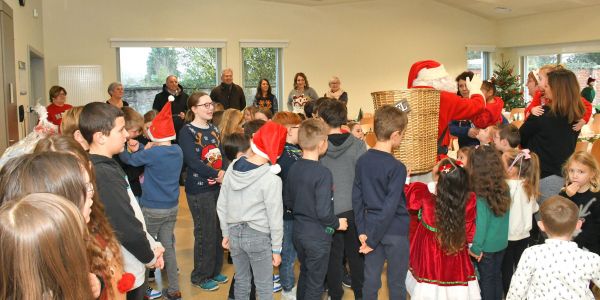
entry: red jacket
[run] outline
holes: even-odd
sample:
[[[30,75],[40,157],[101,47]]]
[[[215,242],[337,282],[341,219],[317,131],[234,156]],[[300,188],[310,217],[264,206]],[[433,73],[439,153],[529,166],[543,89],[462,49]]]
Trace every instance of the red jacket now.
[[[542,92],[537,90],[532,100],[525,110],[525,120],[530,114],[531,108],[542,105],[546,105],[549,103],[549,99],[545,98]],[[592,113],[592,104],[585,99],[586,98],[581,97],[581,100],[585,107],[586,112],[584,114],[583,119],[586,123],[590,120]]]
[[[442,91],[441,90],[438,126],[438,138],[441,139],[441,146],[449,146],[449,131],[448,127],[450,122],[454,120],[467,120],[471,119],[483,111],[485,107],[485,100],[481,95],[475,94],[468,99],[463,98],[453,93]]]
[[[498,124],[502,123],[502,113],[504,105],[503,99],[498,96],[494,97],[495,102],[491,103],[487,103],[485,109],[479,114],[472,119],[473,124],[478,128],[486,128],[489,126]]]

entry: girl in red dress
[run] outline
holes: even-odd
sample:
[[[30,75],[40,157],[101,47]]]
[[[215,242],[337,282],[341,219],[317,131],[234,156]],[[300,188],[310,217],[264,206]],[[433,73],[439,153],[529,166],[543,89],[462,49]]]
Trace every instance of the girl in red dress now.
[[[406,281],[406,286],[412,300],[421,299],[480,299],[480,291],[473,266],[468,253],[468,243],[472,241],[475,232],[476,200],[475,194],[469,191],[469,182],[468,176],[460,161],[449,158],[445,158],[433,169],[434,179],[438,178],[436,187],[428,189],[427,185],[417,182],[406,186],[407,207],[411,214],[416,214],[417,218],[411,218],[410,252],[409,269]]]

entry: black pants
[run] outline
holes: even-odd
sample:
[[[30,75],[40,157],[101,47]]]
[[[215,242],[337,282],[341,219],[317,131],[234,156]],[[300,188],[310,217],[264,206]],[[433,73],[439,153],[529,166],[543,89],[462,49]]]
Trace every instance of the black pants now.
[[[128,292],[127,291],[126,298],[128,300],[143,300],[148,286],[146,282],[139,287]]]
[[[352,283],[352,288],[354,292],[355,298],[362,298],[362,289],[364,278],[364,256],[358,252],[360,245],[354,220],[354,215],[353,210],[336,215],[340,218],[347,218],[348,222],[348,227],[347,231],[338,231],[334,233],[330,254],[327,275],[327,279],[328,293],[332,300],[338,300],[342,299],[344,291],[343,292],[342,282],[345,267],[343,263],[344,253],[348,261]]]
[[[481,292],[482,300],[503,300],[501,267],[505,249],[497,252],[484,252],[481,261],[477,263],[478,271],[479,269],[480,279],[479,283]]]
[[[297,300],[320,300],[324,291],[324,282],[327,270],[331,246],[331,241],[321,240],[316,239],[310,236],[304,237],[296,232],[294,232],[293,239],[300,263],[300,274],[297,287]]]
[[[506,295],[508,291],[513,274],[516,269],[518,263],[523,252],[528,247],[529,241],[529,237],[524,239],[516,241],[508,241],[508,245],[505,251],[502,264],[502,272],[503,290]]]

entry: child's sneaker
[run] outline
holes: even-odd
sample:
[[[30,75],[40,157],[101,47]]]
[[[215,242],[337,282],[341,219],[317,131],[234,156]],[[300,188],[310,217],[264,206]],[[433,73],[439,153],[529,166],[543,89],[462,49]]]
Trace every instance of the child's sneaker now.
[[[278,274],[274,274],[273,277],[273,282],[280,282],[280,275]]]
[[[351,288],[352,284],[352,282],[350,274],[346,273],[343,278],[342,281],[343,286],[345,286],[347,288]]]
[[[228,277],[227,276],[222,274],[219,274],[214,277],[213,276],[213,280],[220,284],[223,284],[227,282],[228,281]]]
[[[283,290],[281,295],[281,299],[284,300],[296,300],[296,288],[295,286],[292,290],[288,291]]]
[[[209,279],[199,284],[193,283],[191,284],[202,289],[206,291],[214,291],[218,289],[219,289],[218,283],[215,281],[211,279]]]
[[[273,293],[276,293],[281,291],[282,289],[282,285],[280,283],[274,282],[273,285]]]
[[[182,292],[178,291],[171,293],[168,292],[168,289],[163,289],[162,294],[163,295],[163,299],[172,300],[178,300],[182,299],[181,293]]]
[[[153,288],[149,287],[148,287],[145,294],[144,299],[150,299],[148,300],[157,299],[161,297],[162,297],[162,295],[161,291],[154,290]]]

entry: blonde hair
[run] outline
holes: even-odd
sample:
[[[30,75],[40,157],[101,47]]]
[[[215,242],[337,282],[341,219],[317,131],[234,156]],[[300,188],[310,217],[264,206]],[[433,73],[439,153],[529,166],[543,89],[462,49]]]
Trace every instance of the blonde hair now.
[[[75,106],[65,112],[63,116],[61,121],[60,130],[63,135],[74,136],[75,131],[79,130],[79,117],[83,109],[83,106]]]
[[[299,130],[298,136],[299,146],[304,150],[315,150],[319,143],[327,139],[329,129],[325,122],[320,119],[313,118],[305,120],[301,124]]]
[[[92,299],[88,273],[88,267],[84,239],[88,238],[84,225],[84,221],[78,209],[73,204],[62,197],[46,193],[34,193],[15,201],[9,202],[0,208],[0,248],[3,252],[0,256],[0,299],[20,299],[27,300],[50,299]]]
[[[532,152],[527,153],[521,150],[509,149],[503,155],[506,164],[508,168],[515,168],[518,170],[519,178],[524,180],[523,187],[529,201],[536,201],[540,194],[539,186],[540,174],[540,165],[538,156]],[[528,154],[530,158],[526,158]]]
[[[143,127],[145,122],[143,116],[134,109],[130,107],[125,106],[120,109],[124,112],[125,126],[126,130],[132,130],[136,129],[141,131]]]
[[[565,179],[565,187],[570,183],[568,173],[569,166],[574,162],[577,162],[589,168],[593,174],[590,179],[590,190],[593,192],[600,192],[600,168],[598,163],[594,157],[589,153],[585,151],[579,151],[574,153],[570,156],[566,162],[563,167],[563,176]]]
[[[231,108],[224,111],[222,118],[218,125],[218,128],[222,137],[224,137],[233,133],[241,131],[241,125],[243,121],[243,113],[236,109]]]

